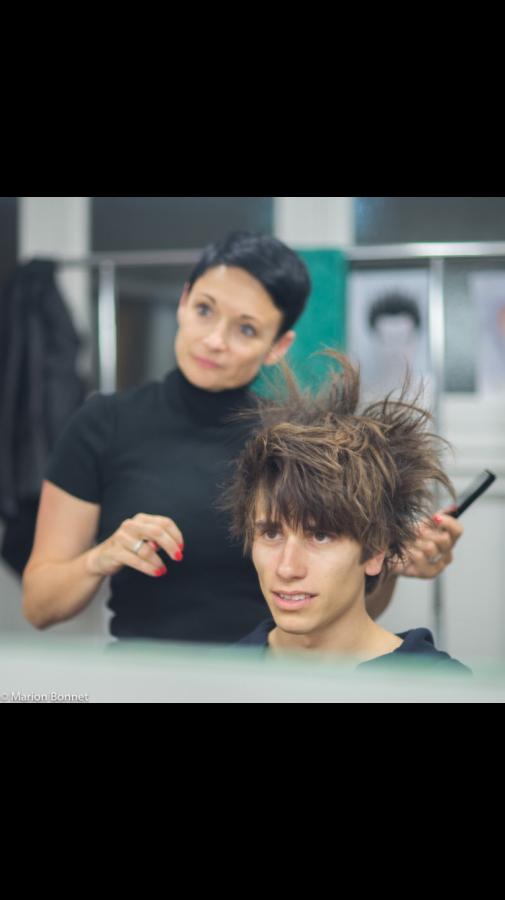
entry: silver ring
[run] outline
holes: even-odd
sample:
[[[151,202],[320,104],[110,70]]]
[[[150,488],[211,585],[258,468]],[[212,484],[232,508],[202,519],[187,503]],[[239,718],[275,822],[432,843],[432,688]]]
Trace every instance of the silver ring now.
[[[132,548],[132,552],[136,554],[138,554],[144,542],[144,539],[139,539]]]
[[[440,554],[428,560],[429,563],[431,564],[435,564],[439,562],[442,558],[442,554]]]

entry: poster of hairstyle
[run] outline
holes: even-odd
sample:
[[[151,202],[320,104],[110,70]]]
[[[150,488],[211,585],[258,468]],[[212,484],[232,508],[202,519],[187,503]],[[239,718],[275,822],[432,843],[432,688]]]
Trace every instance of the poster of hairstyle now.
[[[470,275],[469,280],[470,293],[472,298],[476,327],[476,378],[478,391],[483,394],[505,392],[505,271],[486,271]]]
[[[356,270],[350,274],[348,293],[348,350],[353,359],[360,364],[363,390],[363,395],[372,399],[397,388],[402,384],[408,363],[414,377],[414,384],[419,384],[422,377],[426,389],[425,400],[430,401],[430,380],[428,314],[428,272],[424,269],[365,271]]]

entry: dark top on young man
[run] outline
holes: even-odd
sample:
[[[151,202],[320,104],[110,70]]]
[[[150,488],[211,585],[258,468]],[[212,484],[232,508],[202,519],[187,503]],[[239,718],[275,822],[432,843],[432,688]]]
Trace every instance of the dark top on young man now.
[[[417,628],[395,635],[403,640],[402,644],[392,652],[366,661],[358,664],[357,669],[386,666],[387,667],[397,662],[401,663],[408,658],[413,659],[417,657],[423,669],[434,669],[438,672],[451,671],[471,674],[471,670],[445,652],[435,648],[433,634],[426,628]],[[259,624],[253,631],[238,642],[240,646],[256,646],[269,650],[268,635],[276,626],[274,619],[270,617]]]

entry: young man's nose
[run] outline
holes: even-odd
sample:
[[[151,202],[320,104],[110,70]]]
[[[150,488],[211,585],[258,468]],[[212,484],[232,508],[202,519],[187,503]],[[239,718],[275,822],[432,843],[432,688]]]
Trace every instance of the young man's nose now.
[[[276,569],[277,573],[280,578],[289,579],[304,577],[307,570],[304,558],[304,552],[299,540],[288,538],[283,546],[279,556]]]

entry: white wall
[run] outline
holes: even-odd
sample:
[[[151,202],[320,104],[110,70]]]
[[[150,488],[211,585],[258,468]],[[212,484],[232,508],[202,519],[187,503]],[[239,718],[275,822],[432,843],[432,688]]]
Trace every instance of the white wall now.
[[[442,427],[455,452],[455,459],[447,458],[447,468],[457,491],[462,491],[485,467],[497,474],[497,480],[479,500],[463,514],[461,521],[466,531],[454,550],[454,562],[441,577],[442,581],[444,648],[463,661],[482,658],[505,659],[505,399],[499,395],[486,398],[468,394],[445,394],[442,403]],[[401,631],[415,624],[432,627],[432,583],[402,578],[399,582],[394,602],[380,620],[383,626],[394,631]]]
[[[275,197],[274,202],[274,230],[277,237],[289,245],[303,249],[314,247],[336,247],[343,248],[354,243],[354,225],[353,198],[347,197]]]

